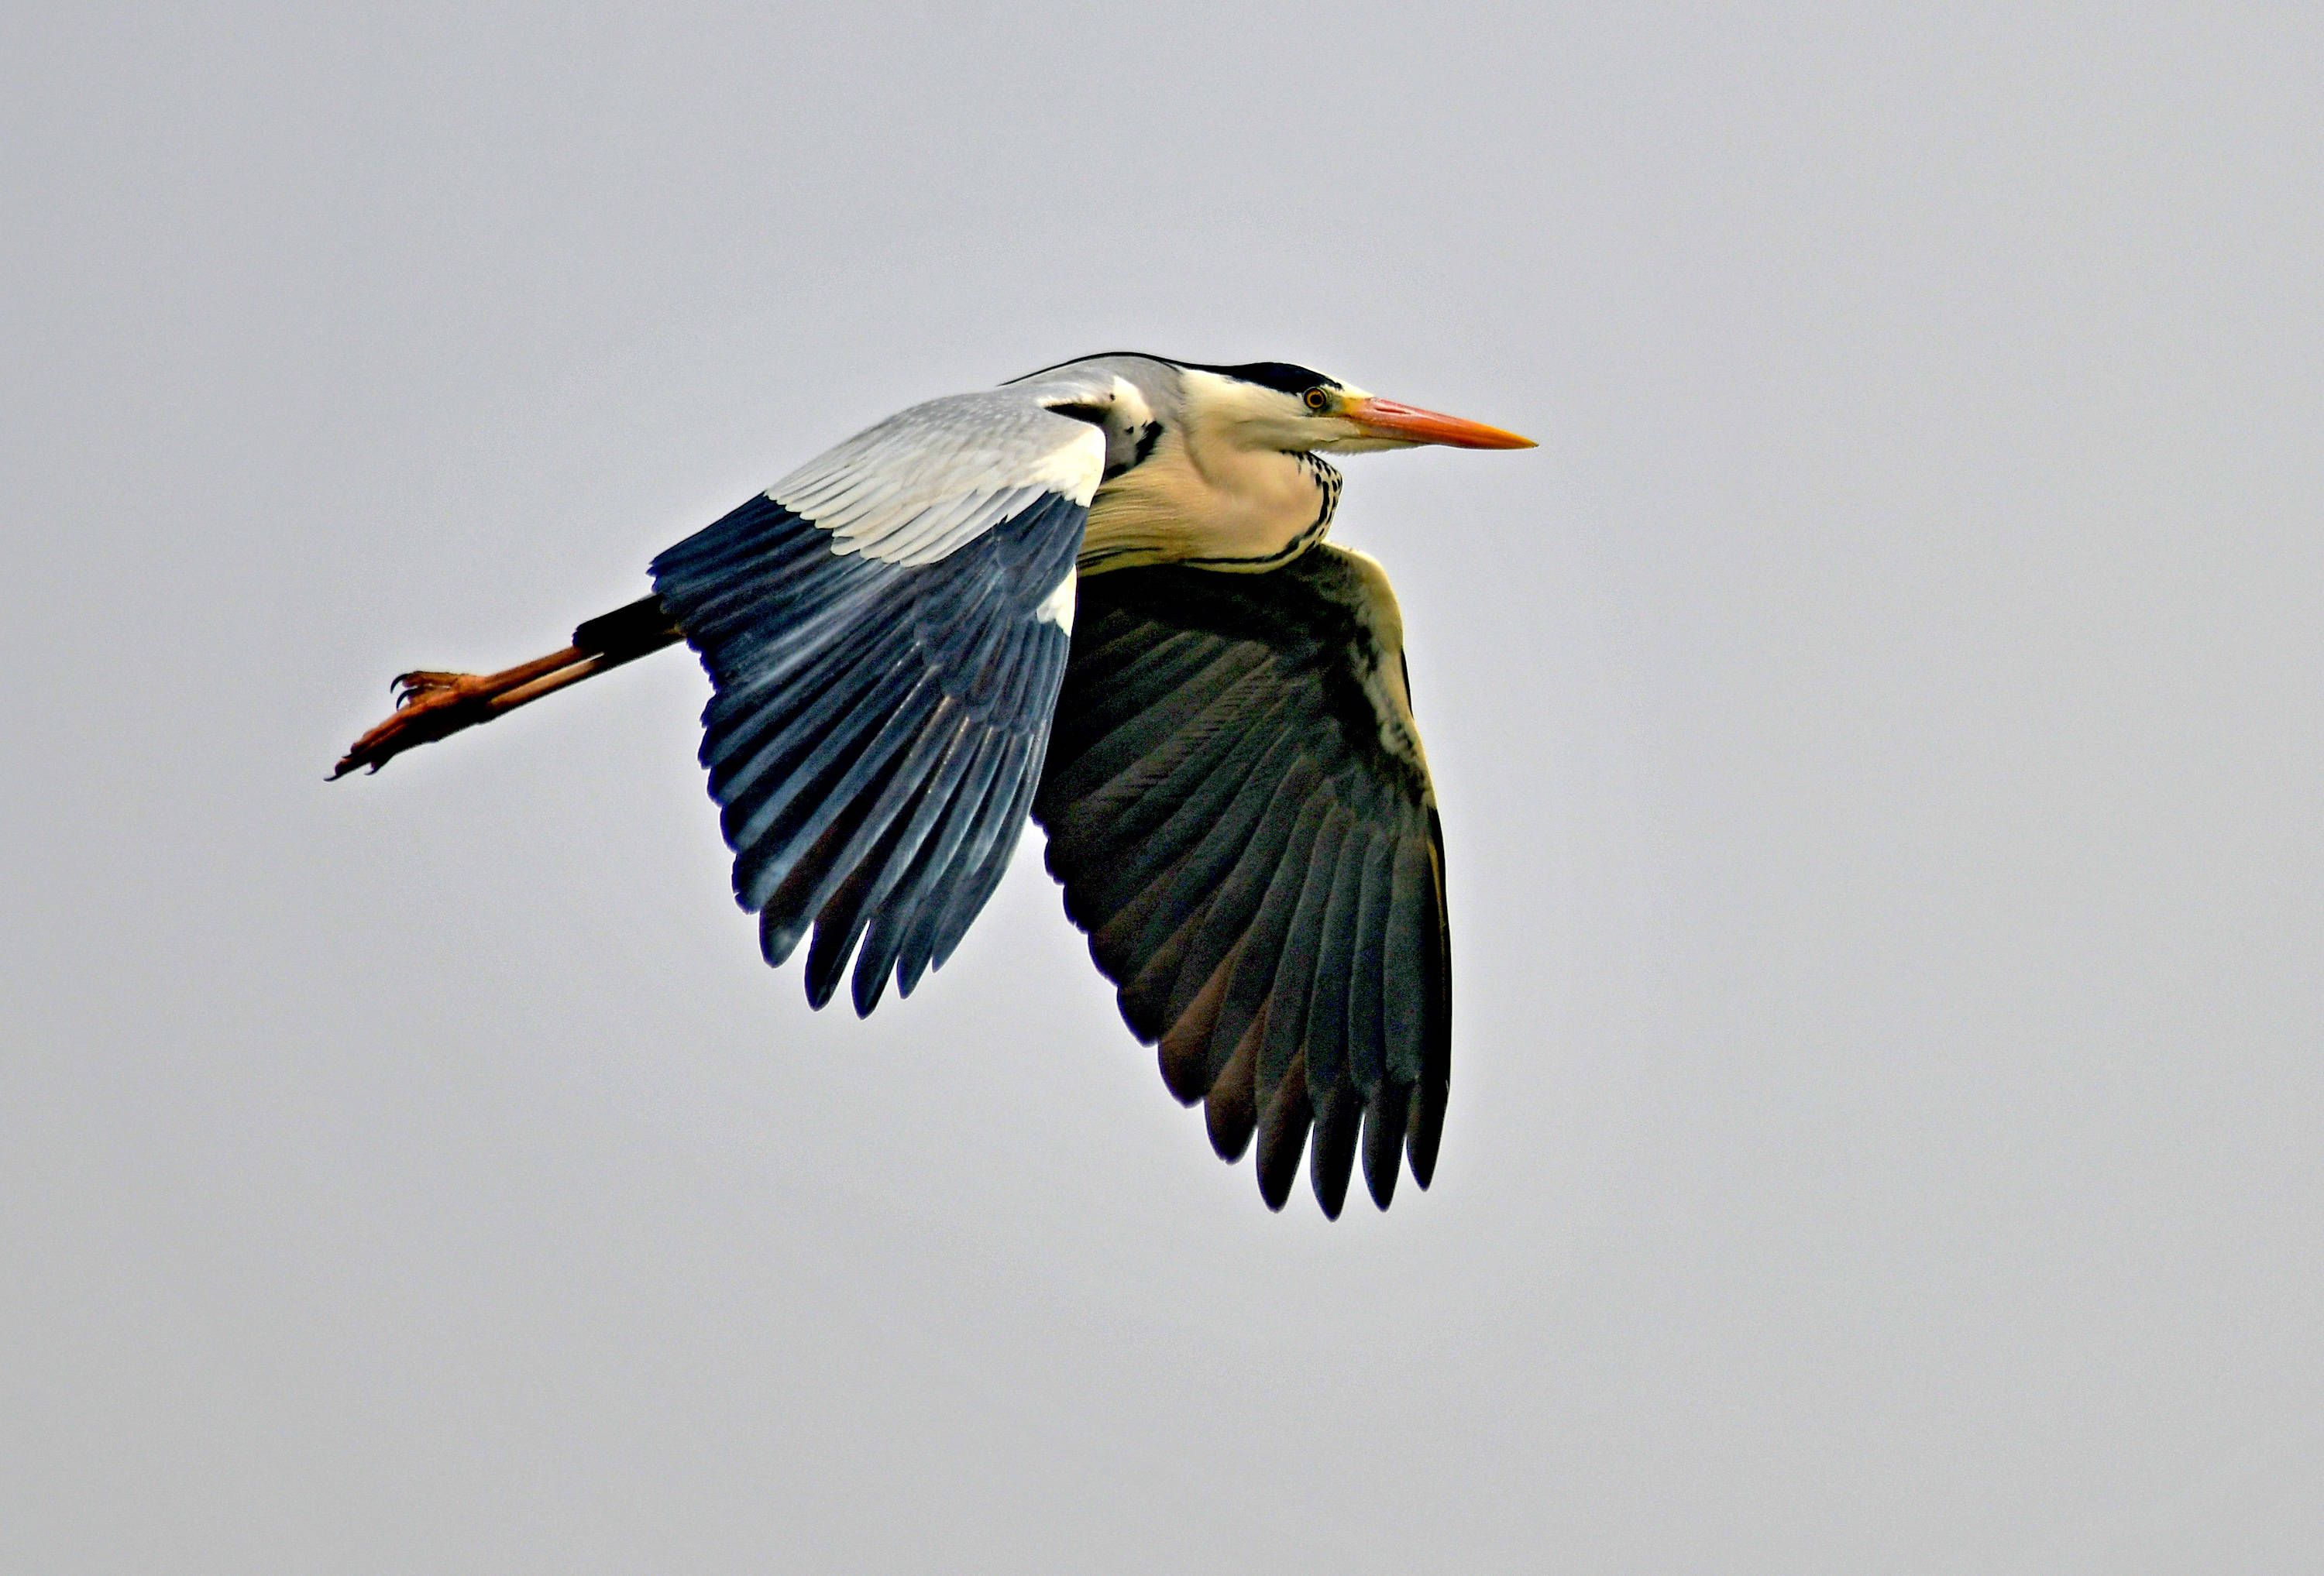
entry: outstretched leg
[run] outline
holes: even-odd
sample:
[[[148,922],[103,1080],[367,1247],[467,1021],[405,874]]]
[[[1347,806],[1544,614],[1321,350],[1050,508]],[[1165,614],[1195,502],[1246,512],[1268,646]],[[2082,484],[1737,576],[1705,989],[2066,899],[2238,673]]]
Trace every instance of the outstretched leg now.
[[[487,721],[561,688],[678,641],[684,635],[674,616],[652,595],[576,627],[568,647],[518,667],[485,675],[421,670],[402,674],[395,680],[396,711],[356,741],[331,774],[333,780],[363,767],[375,771],[398,753]]]

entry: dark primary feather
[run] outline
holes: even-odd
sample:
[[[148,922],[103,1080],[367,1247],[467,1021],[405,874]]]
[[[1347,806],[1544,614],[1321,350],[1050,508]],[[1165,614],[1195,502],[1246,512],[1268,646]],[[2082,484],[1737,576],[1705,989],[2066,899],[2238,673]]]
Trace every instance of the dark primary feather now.
[[[1420,1186],[1432,1178],[1449,1074],[1450,985],[1441,836],[1424,766],[1381,713],[1380,686],[1402,687],[1401,651],[1383,649],[1371,612],[1386,589],[1353,556],[1323,545],[1279,570],[1245,576],[1165,565],[1086,576],[1034,815],[1049,834],[1048,861],[1133,1033],[1156,1044],[1165,1083],[1182,1101],[1204,1101],[1214,1147],[1231,1161],[1258,1136],[1259,1186],[1271,1208],[1284,1203],[1309,1138],[1311,1184],[1327,1215],[1338,1214],[1358,1153],[1374,1202],[1387,1208],[1406,1155]]]
[[[664,553],[653,564],[655,591],[698,651],[714,684],[701,753],[732,848],[737,902],[760,914],[762,952],[779,965],[813,927],[806,978],[810,1001],[825,1005],[854,953],[853,1001],[869,1013],[892,972],[904,993],[946,958],[997,884],[1020,833],[1042,762],[1051,705],[1066,663],[1067,634],[1036,611],[1072,570],[1087,511],[1053,493],[931,564],[907,566],[833,551],[834,537],[762,495]]]

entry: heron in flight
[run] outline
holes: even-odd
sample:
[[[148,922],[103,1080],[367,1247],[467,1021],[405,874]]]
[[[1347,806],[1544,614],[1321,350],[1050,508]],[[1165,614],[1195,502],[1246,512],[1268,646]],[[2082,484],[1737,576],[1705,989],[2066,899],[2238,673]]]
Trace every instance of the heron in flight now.
[[[712,680],[700,755],[733,858],[733,889],[773,966],[807,941],[806,991],[822,1008],[849,968],[856,1012],[869,1014],[892,975],[902,995],[946,959],[999,884],[1028,815],[1047,833],[1047,862],[1133,1034],[1157,1047],[1163,1080],[1182,1103],[1204,1102],[1213,1147],[1231,1163],[1258,1138],[1257,1180],[1270,1210],[1283,1207],[1305,1148],[1315,1198],[1336,1219],[1359,1147],[1375,1204],[1388,1208],[1403,1160],[1425,1189],[1439,1148],[1450,1064],[1450,963],[1441,826],[1409,696],[1398,608],[1378,563],[1325,540],[1342,484],[1329,456],[1415,447],[1532,447],[1515,434],[1388,401],[1286,363],[1213,365],[1112,352],[908,409],[831,449],[652,561],[652,595],[579,626],[565,650],[496,674],[414,671],[399,678],[397,710],[352,746],[333,776],[369,767],[683,639]]]

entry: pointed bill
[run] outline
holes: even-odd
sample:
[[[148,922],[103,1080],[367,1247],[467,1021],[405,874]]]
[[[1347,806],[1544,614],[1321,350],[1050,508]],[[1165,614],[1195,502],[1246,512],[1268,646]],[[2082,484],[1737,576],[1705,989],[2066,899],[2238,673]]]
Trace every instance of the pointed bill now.
[[[1532,439],[1471,420],[1424,410],[1369,395],[1348,405],[1341,414],[1370,436],[1405,442],[1484,449],[1515,449],[1536,447]]]

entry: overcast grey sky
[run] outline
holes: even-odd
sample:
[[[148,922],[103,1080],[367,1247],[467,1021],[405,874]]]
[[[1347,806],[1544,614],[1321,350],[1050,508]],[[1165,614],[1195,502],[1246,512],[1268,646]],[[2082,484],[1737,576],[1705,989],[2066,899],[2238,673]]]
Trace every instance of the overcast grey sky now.
[[[0,1568],[47,1571],[932,1570],[2069,1573],[2311,1571],[2324,1556],[2324,28],[2313,5],[1392,6],[89,5],[19,12],[0,70],[5,942],[0,970]],[[1277,1218],[1163,1092],[1040,871],[1037,834],[953,965],[864,1025],[759,964],[692,755],[701,673],[670,654],[360,780],[321,780],[408,666],[498,667],[642,590],[646,559],[825,446],[903,404],[1116,346],[1218,361],[1277,357],[1537,437],[1539,451],[1353,459],[1338,532],[1395,575],[1451,857],[1458,1007],[1452,1108],[1436,1187],[1327,1225],[1302,1190]]]

